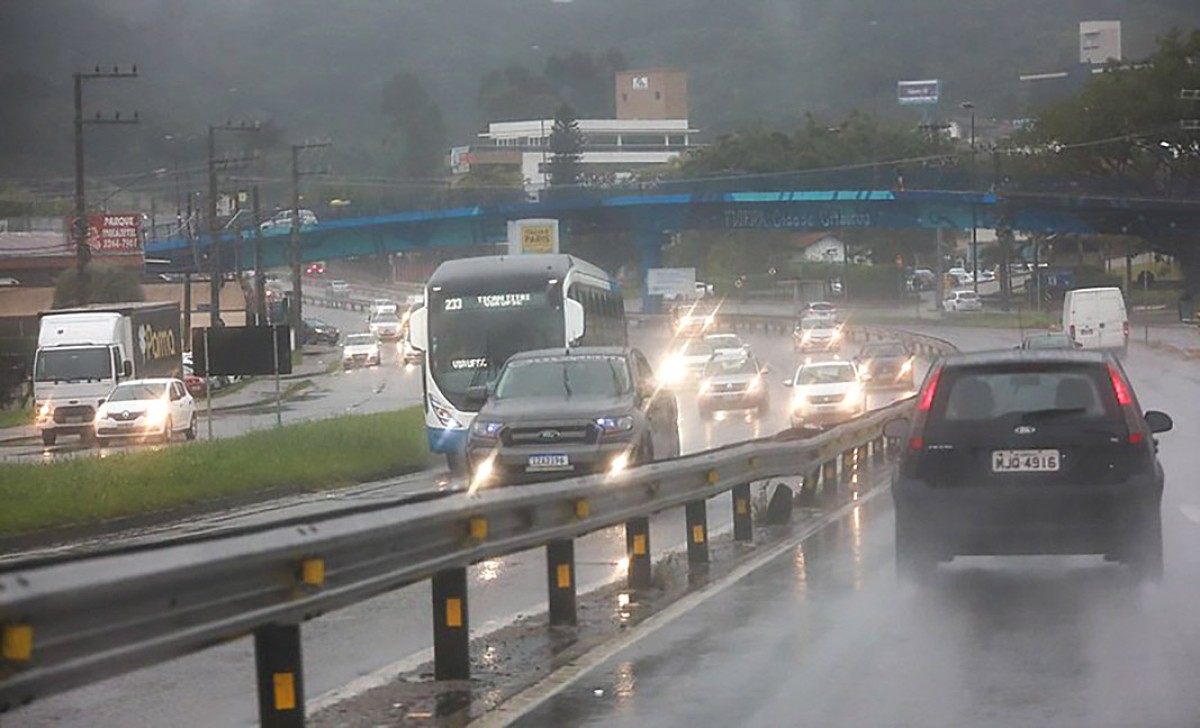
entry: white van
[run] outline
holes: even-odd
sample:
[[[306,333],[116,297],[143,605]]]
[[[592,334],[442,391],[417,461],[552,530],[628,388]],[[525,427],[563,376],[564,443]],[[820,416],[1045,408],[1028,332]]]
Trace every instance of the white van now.
[[[1083,349],[1098,349],[1124,353],[1128,348],[1129,327],[1125,304],[1121,290],[1115,287],[1103,287],[1069,290],[1065,296],[1062,318],[1062,330]]]

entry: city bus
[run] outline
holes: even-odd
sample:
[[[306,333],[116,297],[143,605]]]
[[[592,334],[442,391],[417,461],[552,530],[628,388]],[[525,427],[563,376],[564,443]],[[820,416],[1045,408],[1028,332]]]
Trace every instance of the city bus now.
[[[425,418],[431,452],[445,453],[452,471],[461,472],[468,430],[481,403],[467,401],[467,388],[493,383],[503,364],[515,353],[537,349],[576,346],[626,346],[627,338],[624,304],[619,283],[603,269],[568,254],[533,255],[468,257],[442,262],[426,283],[425,306],[413,312],[407,329],[411,348],[424,352],[422,371]]]

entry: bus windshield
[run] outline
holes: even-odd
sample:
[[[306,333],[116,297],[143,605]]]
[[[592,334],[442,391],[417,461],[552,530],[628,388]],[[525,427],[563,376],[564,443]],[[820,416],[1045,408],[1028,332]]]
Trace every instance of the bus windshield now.
[[[431,375],[444,395],[457,407],[465,407],[465,393],[470,386],[491,383],[509,357],[521,351],[565,347],[565,325],[562,310],[553,307],[546,291],[441,296],[431,301],[429,329],[429,362]]]

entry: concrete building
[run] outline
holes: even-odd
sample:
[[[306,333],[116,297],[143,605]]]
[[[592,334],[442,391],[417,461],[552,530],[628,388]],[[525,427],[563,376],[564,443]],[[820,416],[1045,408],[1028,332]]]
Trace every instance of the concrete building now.
[[[617,72],[615,80],[616,119],[624,120],[647,119],[688,119],[688,95],[687,76],[686,72],[660,69]]]
[[[584,175],[602,180],[621,181],[641,169],[669,163],[694,146],[698,130],[691,127],[687,117],[686,74],[674,71],[653,70],[621,72],[615,75],[617,119],[579,119],[578,126],[585,139],[580,162]],[[536,193],[548,184],[549,141],[554,119],[491,122],[475,144],[451,148],[449,161],[452,175],[459,177],[477,169],[489,167],[519,173],[527,193]]]
[[[1084,21],[1079,23],[1080,63],[1086,64],[1101,65],[1111,60],[1122,61],[1121,21]]]

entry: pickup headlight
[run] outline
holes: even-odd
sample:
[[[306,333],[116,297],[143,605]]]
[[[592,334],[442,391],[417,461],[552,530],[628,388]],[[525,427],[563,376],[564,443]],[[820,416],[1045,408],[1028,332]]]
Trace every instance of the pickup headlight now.
[[[482,420],[476,419],[473,423],[471,429],[473,435],[479,438],[488,439],[496,439],[498,436],[503,424],[499,422]]]
[[[796,388],[793,394],[792,403],[794,408],[798,409],[806,406],[808,401],[807,396],[807,390],[803,388]]]
[[[913,365],[913,361],[910,357],[901,365],[900,370],[900,374],[904,375],[910,373],[912,370]]]
[[[37,411],[37,419],[49,419],[53,414],[54,409],[51,402],[48,401],[41,404]]]
[[[748,383],[747,391],[752,392],[756,392],[761,389],[762,383],[762,379],[761,375],[757,375]]]
[[[628,432],[632,431],[634,424],[634,418],[631,416],[608,417],[599,417],[595,419],[595,423],[604,435],[609,435]]]

